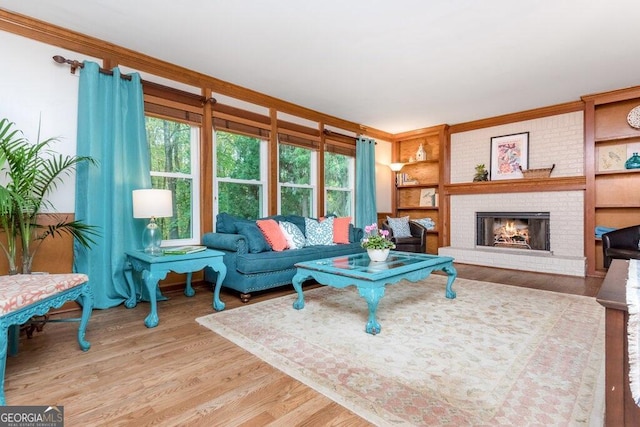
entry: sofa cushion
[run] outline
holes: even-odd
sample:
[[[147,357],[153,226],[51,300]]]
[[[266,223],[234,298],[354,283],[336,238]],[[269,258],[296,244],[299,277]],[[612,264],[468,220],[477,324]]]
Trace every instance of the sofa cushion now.
[[[246,223],[238,222],[234,225],[237,229],[239,234],[243,235],[247,241],[248,247],[250,253],[258,253],[272,250],[264,237],[262,233],[258,227],[255,222],[248,222]]]
[[[289,249],[299,249],[305,246],[306,242],[306,238],[300,229],[293,223],[286,221],[280,221],[279,225],[287,242]]]
[[[216,217],[216,232],[221,233],[237,234],[238,232],[237,224],[240,223],[244,224],[251,223],[255,223],[255,221],[243,218],[226,213],[219,213]]]
[[[275,272],[287,269],[293,269],[296,263],[363,252],[364,250],[357,242],[346,245],[314,246],[293,250],[288,250],[280,252],[271,251],[267,252],[257,253],[238,254],[236,260],[235,269],[243,274],[255,274]],[[269,280],[267,276],[264,280]]]
[[[393,237],[397,238],[412,237],[409,225],[409,216],[404,217],[396,218],[387,217],[388,223],[393,232]]]
[[[274,251],[281,251],[285,250],[288,246],[287,241],[279,226],[277,221],[273,219],[262,219],[255,222],[262,233],[268,243]]]
[[[321,222],[311,218],[305,218],[306,236],[306,246],[329,245],[333,244],[333,226],[334,218],[330,217]]]

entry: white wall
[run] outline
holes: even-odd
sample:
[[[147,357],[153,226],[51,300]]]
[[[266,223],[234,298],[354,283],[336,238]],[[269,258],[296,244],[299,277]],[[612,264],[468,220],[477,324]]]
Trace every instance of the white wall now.
[[[100,64],[101,60],[83,55],[6,32],[0,31],[0,52],[6,60],[3,61],[0,82],[0,118],[6,118],[15,123],[30,141],[36,142],[38,138],[38,124],[41,119],[40,139],[59,137],[60,141],[52,145],[53,149],[63,154],[76,155],[78,84],[79,73],[71,74],[69,66],[55,63],[51,57],[61,55],[68,59],[82,60],[91,60]],[[391,212],[391,172],[387,166],[391,161],[391,143],[379,141],[376,147],[376,171],[377,211],[382,212]],[[49,197],[57,212],[73,213],[75,201],[75,175],[65,179],[63,184]],[[198,93],[179,84],[142,73],[144,79]],[[121,66],[123,72],[134,71]]]
[[[15,123],[15,128],[22,130],[27,139],[33,142],[38,141],[38,129],[40,120],[40,140],[55,137],[59,138],[59,142],[52,144],[51,148],[63,154],[76,155],[76,145],[78,88],[78,73],[72,75],[68,66],[55,63],[51,57],[58,54],[76,60],[95,59],[83,57],[76,53],[8,33],[0,31],[0,51],[3,55],[2,74],[0,81],[0,118],[6,118]],[[64,182],[49,198],[56,211],[64,213],[74,212],[75,194],[75,177],[64,178]]]
[[[392,154],[392,144],[388,142],[378,140],[375,148],[376,192],[376,196],[377,212],[388,213],[392,211],[391,200],[394,181],[393,173],[388,166],[391,162]]]
[[[584,174],[584,145],[583,112],[575,112],[519,122],[454,134],[451,135],[451,183],[458,183],[469,182],[473,179],[475,164],[484,163],[488,171],[490,166],[490,147],[491,137],[524,132],[529,132],[529,169],[552,167],[552,163],[556,165],[552,177],[569,176],[580,176]]]

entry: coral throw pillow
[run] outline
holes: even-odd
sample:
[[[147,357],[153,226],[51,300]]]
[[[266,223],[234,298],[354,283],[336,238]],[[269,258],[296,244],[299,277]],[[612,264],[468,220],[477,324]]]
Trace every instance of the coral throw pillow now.
[[[333,242],[339,244],[346,244],[350,243],[349,236],[349,228],[351,221],[351,217],[335,217],[333,224]]]
[[[265,219],[263,220],[257,220],[256,223],[258,227],[271,247],[273,251],[281,251],[285,250],[288,246],[287,241],[279,226],[278,222],[272,219]]]

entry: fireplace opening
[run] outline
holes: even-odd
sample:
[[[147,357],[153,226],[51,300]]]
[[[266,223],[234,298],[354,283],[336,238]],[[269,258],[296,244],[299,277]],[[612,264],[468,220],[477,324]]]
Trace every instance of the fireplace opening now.
[[[550,251],[550,212],[476,212],[476,245],[478,246]]]

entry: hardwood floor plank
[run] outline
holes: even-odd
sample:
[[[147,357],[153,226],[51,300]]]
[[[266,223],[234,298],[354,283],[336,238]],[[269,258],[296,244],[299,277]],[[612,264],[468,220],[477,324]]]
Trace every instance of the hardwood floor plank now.
[[[88,352],[80,351],[76,342],[77,323],[50,323],[31,339],[21,338],[18,356],[7,358],[5,392],[8,405],[64,405],[66,425],[117,426],[167,425],[224,425],[369,426],[365,420],[197,323],[195,318],[213,313],[211,287],[203,284],[196,286],[196,296],[188,298],[179,291],[167,293],[170,300],[159,302],[160,324],[149,330],[143,323],[150,306],[143,302],[131,310],[121,306],[106,310],[95,310],[87,328],[87,338],[93,345]],[[581,278],[463,265],[456,265],[460,277],[589,296],[596,296],[603,279]],[[295,292],[290,286],[271,291],[254,293],[251,304]],[[242,305],[236,293],[224,289],[221,297],[229,310]],[[305,289],[317,286],[306,284]]]

